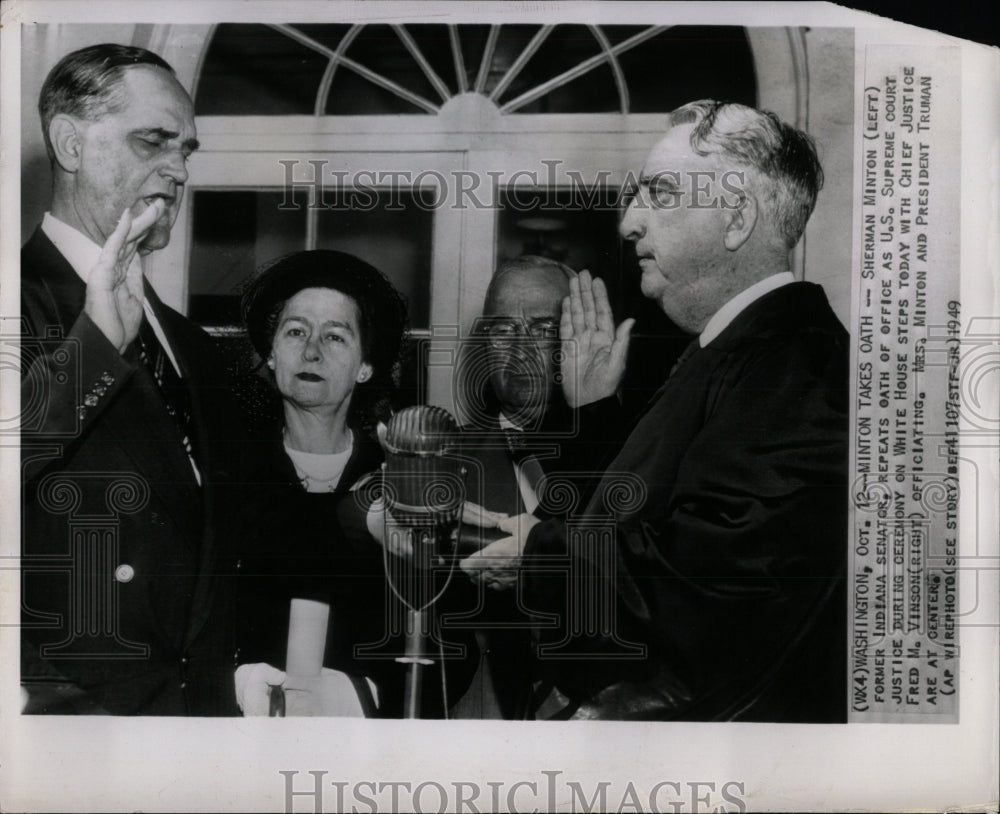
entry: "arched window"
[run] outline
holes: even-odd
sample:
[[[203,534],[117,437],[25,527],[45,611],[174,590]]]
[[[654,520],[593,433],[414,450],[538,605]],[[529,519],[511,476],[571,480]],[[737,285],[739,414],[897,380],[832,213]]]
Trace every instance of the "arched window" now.
[[[723,98],[755,103],[756,83],[750,46],[744,29],[732,27],[610,25],[348,25],[344,24],[276,25],[223,24],[216,27],[199,79],[196,111],[201,115],[348,115],[435,114],[454,97],[468,92],[482,95],[506,114],[583,113],[663,113],[695,98]]]
[[[327,247],[353,252],[383,270],[409,299],[412,333],[431,349],[412,364],[412,391],[436,404],[453,405],[449,352],[435,353],[434,346],[458,343],[479,313],[488,280],[498,261],[527,252],[546,254],[605,278],[620,312],[641,313],[635,346],[672,330],[639,294],[632,248],[617,237],[617,193],[664,128],[668,111],[695,98],[724,98],[757,106],[760,94],[757,64],[780,53],[793,53],[786,30],[654,25],[410,24],[222,24],[207,30],[193,83],[201,150],[194,156],[185,211],[170,247],[153,257],[154,282],[195,319],[221,336],[233,334],[238,290],[262,262],[292,250]],[[658,382],[664,354],[660,343],[645,355],[652,370],[633,364],[637,381]],[[771,70],[767,92],[790,97],[783,116],[798,106],[795,83],[776,83]],[[361,192],[368,194],[366,206],[329,205]],[[537,201],[567,203],[541,212]],[[462,182],[477,185],[472,195],[463,198]],[[587,194],[565,197],[582,183]],[[438,193],[437,206],[423,205]]]

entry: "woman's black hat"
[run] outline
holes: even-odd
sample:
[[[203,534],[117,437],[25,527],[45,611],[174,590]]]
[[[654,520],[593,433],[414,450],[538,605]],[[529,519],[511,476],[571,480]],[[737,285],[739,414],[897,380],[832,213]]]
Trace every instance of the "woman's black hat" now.
[[[407,321],[405,301],[388,279],[372,265],[350,254],[333,250],[312,250],[292,253],[279,258],[262,267],[243,294],[241,312],[250,339],[258,354],[265,359],[269,356],[278,319],[286,301],[302,290],[310,288],[328,288],[338,291],[354,300],[359,312],[363,359],[373,366],[374,378],[392,377],[394,367],[398,362]]]

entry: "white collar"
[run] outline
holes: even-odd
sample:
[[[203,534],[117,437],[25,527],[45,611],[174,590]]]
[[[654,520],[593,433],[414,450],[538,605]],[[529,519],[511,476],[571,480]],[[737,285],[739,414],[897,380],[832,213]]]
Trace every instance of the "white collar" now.
[[[711,318],[699,336],[699,347],[704,347],[720,335],[727,326],[743,311],[752,303],[766,294],[776,289],[795,282],[795,276],[790,272],[786,271],[772,275],[761,280],[739,293],[722,306]]]
[[[354,438],[351,431],[347,448],[341,452],[331,453],[311,453],[294,449],[288,445],[287,438],[282,441],[286,454],[292,462],[300,482],[308,492],[329,492],[335,490],[352,454]]]
[[[501,430],[513,430],[519,432],[523,432],[523,428],[512,422],[503,412],[498,412],[498,421]]]

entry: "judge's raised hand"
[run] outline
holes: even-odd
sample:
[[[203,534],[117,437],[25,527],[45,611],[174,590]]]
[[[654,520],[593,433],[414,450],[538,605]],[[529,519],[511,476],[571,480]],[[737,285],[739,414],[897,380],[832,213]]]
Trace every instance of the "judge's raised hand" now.
[[[137,336],[142,317],[143,297],[143,283],[140,266],[132,263],[139,243],[148,231],[164,213],[165,205],[162,200],[157,199],[137,216],[133,217],[129,209],[124,212],[115,229],[107,239],[96,264],[89,273],[84,310],[109,341],[122,353]]]
[[[570,295],[563,300],[560,326],[561,351],[563,359],[561,366],[563,392],[570,407],[579,407],[615,394],[624,374],[627,351],[634,319],[625,319],[616,331],[605,285],[602,280],[593,278],[585,269],[574,279],[570,280]]]

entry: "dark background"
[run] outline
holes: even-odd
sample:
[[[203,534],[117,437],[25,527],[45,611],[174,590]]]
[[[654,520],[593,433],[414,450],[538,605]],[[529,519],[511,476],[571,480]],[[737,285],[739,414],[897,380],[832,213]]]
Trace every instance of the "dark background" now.
[[[936,0],[932,2],[914,2],[910,0],[849,0],[838,5],[872,13],[923,28],[931,29],[954,36],[994,46],[1000,45],[1000,15],[997,3],[980,0]]]

